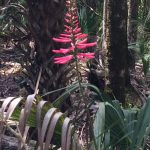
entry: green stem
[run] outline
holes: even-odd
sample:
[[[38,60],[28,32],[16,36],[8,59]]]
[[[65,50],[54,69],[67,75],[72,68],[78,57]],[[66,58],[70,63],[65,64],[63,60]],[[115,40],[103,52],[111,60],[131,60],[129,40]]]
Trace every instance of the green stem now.
[[[81,84],[82,81],[80,80],[82,80],[80,74],[78,65],[78,61],[77,58],[75,62],[77,75],[78,80],[80,93],[82,97],[83,101],[84,100],[84,96],[83,91]]]
[[[83,90],[81,84],[81,79],[82,81],[80,74],[78,64],[78,62],[77,57],[75,61],[77,75],[79,86],[80,95],[85,104],[85,108],[86,106],[87,108],[86,101],[84,98]],[[86,129],[86,138],[87,146],[87,150],[89,150],[89,146],[88,141],[89,143],[88,137],[89,131],[88,133],[88,128],[84,128]],[[88,124],[88,120],[86,123]]]
[[[88,107],[88,103],[85,98],[83,93],[83,89],[81,84],[82,80],[82,78],[79,71],[78,62],[77,57],[75,61],[77,75],[79,86],[79,90],[81,95],[80,95],[83,101],[84,101],[85,107],[87,114],[87,118],[86,122],[88,126],[89,124],[89,130],[88,132],[88,128],[86,128],[86,136],[87,146],[87,150],[91,149],[90,148],[89,143],[87,142],[89,142],[88,138],[89,132],[90,130],[90,132],[92,135],[95,148],[95,150],[97,150],[96,141],[94,136],[92,122],[90,118],[90,113]]]

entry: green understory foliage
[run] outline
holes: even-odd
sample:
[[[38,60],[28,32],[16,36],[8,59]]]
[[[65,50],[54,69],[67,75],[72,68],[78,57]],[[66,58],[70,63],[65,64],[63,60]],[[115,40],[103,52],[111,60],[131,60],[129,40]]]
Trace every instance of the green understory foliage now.
[[[131,108],[127,108],[125,109],[120,106],[119,102],[115,100],[110,103],[106,102],[102,102],[98,103],[98,111],[97,111],[95,120],[93,126],[94,134],[95,136],[96,148],[93,143],[93,150],[113,150],[116,148],[120,150],[124,149],[131,150],[136,150],[140,149],[144,150],[145,148],[146,142],[148,137],[150,133],[150,116],[149,118],[150,110],[150,97],[148,97],[146,104],[141,108],[140,109],[135,107]]]
[[[150,11],[146,11],[144,5],[144,1],[142,1],[140,6],[139,7],[139,11],[138,20],[136,20],[136,21],[138,25],[137,32],[138,30],[137,35],[137,42],[135,43],[131,43],[133,44],[129,45],[129,48],[133,48],[135,50],[138,57],[139,62],[142,63],[143,67],[143,71],[146,78],[148,72],[149,72],[150,55],[150,33],[149,35],[150,31]]]

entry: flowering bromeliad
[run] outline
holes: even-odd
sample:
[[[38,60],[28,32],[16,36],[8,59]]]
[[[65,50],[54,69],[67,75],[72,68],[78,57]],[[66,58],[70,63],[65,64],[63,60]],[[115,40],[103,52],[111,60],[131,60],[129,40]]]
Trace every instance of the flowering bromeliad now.
[[[58,50],[51,50],[55,53],[60,54],[64,54],[65,56],[54,58],[54,63],[59,64],[65,64],[67,63],[74,58],[77,60],[78,59],[85,61],[88,59],[90,59],[94,58],[94,53],[85,53],[80,51],[82,50],[83,52],[86,48],[96,46],[96,42],[91,43],[87,43],[87,36],[89,35],[81,33],[81,27],[80,29],[78,19],[77,12],[76,1],[74,0],[67,0],[66,2],[66,6],[68,10],[68,11],[65,16],[65,22],[66,24],[64,26],[65,29],[63,33],[57,38],[53,38],[54,41],[57,42],[64,43],[70,45],[68,48],[61,48]]]

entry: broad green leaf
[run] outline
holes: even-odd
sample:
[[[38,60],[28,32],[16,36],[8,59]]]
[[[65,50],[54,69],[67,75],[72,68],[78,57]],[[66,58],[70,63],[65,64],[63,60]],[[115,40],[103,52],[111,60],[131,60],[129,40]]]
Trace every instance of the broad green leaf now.
[[[137,122],[137,124],[135,128],[134,135],[132,141],[131,150],[135,148],[137,148],[142,147],[140,146],[146,143],[142,143],[144,139],[144,137],[147,133],[148,132],[150,131],[148,130],[149,131],[146,130],[150,124],[150,97],[148,97],[146,104],[141,109]]]
[[[104,148],[103,137],[105,135],[101,134],[104,133],[105,129],[105,103],[103,102],[99,103],[98,104],[98,111],[97,111],[93,126],[94,136],[94,140],[96,140],[92,143],[94,143],[93,146],[93,150],[101,150],[102,148],[103,146]]]

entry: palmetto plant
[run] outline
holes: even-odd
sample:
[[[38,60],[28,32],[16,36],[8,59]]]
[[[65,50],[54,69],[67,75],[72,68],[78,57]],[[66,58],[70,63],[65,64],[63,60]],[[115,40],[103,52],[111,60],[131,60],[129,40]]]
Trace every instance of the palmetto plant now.
[[[49,146],[51,149],[55,149],[60,147],[64,150],[69,150],[71,145],[71,141],[74,140],[74,148],[75,148],[77,144],[79,147],[78,140],[73,138],[72,139],[73,127],[70,120],[70,119],[63,114],[58,109],[54,108],[52,104],[46,101],[40,100],[39,102],[39,97],[38,97],[34,95],[29,95],[26,100],[24,98],[20,97],[17,98],[13,97],[6,98],[2,105],[1,110],[2,108],[1,117],[1,129],[6,127],[8,129],[19,139],[19,149],[28,149],[27,142],[29,128],[32,127],[36,128],[38,132],[38,143],[37,145],[39,150],[49,150]],[[16,122],[17,129],[15,130],[11,128],[11,124],[8,123],[9,120],[14,120],[19,122],[17,124]],[[52,142],[52,138],[54,142]]]
[[[42,100],[40,96],[30,95],[27,98],[27,99],[19,97],[19,98],[10,97],[5,100],[2,105],[1,125],[6,125],[2,127],[7,127],[14,135],[18,137],[20,142],[20,146],[27,147],[26,139],[29,127],[37,128],[38,132],[38,147],[46,149],[50,147],[50,143],[55,145],[55,149],[60,147],[64,150],[68,150],[72,142],[72,149],[78,150],[82,149],[79,143],[77,134],[72,137],[73,133],[73,127],[70,122],[69,118],[65,117],[65,115],[59,112],[54,106],[58,107],[60,101],[79,88],[77,84],[69,88],[69,91],[63,94],[53,104]],[[106,102],[98,102],[97,104],[98,108],[93,126],[93,130],[95,136],[91,142],[95,142],[91,149],[96,150],[115,149],[113,148],[122,149],[127,149],[131,150],[135,149],[144,149],[148,135],[149,137],[150,130],[150,120],[149,116],[150,112],[150,98],[148,98],[146,103],[141,109],[137,108],[122,108],[118,101]],[[9,124],[8,120],[20,121],[16,131],[12,130]],[[82,84],[83,87],[88,87],[94,90],[99,97],[103,95],[101,95],[97,88],[89,84]]]
[[[78,135],[75,132],[72,124],[69,118],[64,115],[66,114],[62,114],[57,108],[59,108],[65,99],[72,93],[78,90],[79,90],[79,84],[76,83],[76,84],[66,87],[67,91],[65,92],[61,95],[52,103],[45,101],[38,95],[29,95],[27,98],[23,97],[19,97],[17,98],[13,97],[9,97],[5,99],[4,100],[1,107],[0,121],[1,129],[5,129],[6,128],[10,130],[19,140],[20,142],[19,146],[27,149],[28,142],[27,138],[31,138],[29,133],[28,132],[30,128],[34,128],[37,129],[38,133],[38,142],[37,146],[41,149],[48,150],[50,144],[56,145],[54,149],[57,149],[61,147],[64,150],[68,150],[71,145],[73,149],[77,150],[81,150],[83,148],[82,147],[79,143]],[[90,84],[84,83],[82,83],[82,87],[85,88],[90,88],[97,96],[103,100],[101,94],[98,89],[94,86]],[[14,131],[11,127],[11,121],[15,121],[16,123],[17,129],[15,130]],[[50,94],[58,91],[53,91],[49,93],[46,94]],[[63,89],[59,89],[57,90],[61,90]]]
[[[15,44],[20,45],[20,42],[26,42],[30,36],[29,36],[30,34],[28,30],[27,19],[27,17],[25,5],[23,1],[19,1],[21,2],[16,2],[12,3],[8,2],[8,3],[1,7],[0,12],[0,38],[5,39],[7,39],[7,42],[10,42],[10,40]]]
[[[150,96],[147,100],[146,104],[140,109],[136,108],[127,108],[125,109],[121,107],[118,101],[112,101],[112,103],[104,102],[98,103],[98,109],[94,123],[94,128],[93,128],[95,136],[95,139],[97,147],[95,148],[93,145],[93,150],[105,150],[107,149],[112,150],[116,148],[120,150],[125,149],[132,150],[136,150],[140,149],[144,150],[146,143],[146,141],[150,133],[150,120],[149,116],[150,112]]]

